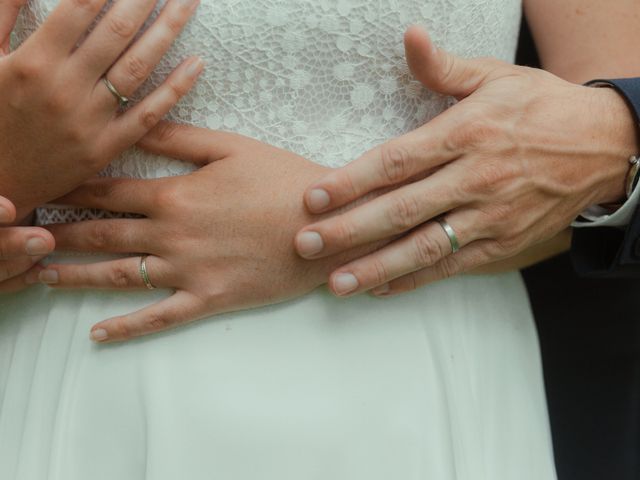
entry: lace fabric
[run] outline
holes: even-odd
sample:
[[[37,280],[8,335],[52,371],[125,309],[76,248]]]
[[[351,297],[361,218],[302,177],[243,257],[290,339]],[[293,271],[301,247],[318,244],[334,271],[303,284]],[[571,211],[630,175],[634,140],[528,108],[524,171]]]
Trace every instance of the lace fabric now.
[[[197,86],[169,115],[170,120],[216,129],[234,131],[295,152],[321,164],[334,167],[345,165],[372,147],[420,126],[452,104],[452,100],[427,91],[411,75],[406,65],[402,40],[405,27],[415,23],[425,25],[438,45],[462,56],[493,56],[509,61],[513,61],[521,13],[521,0],[203,0],[198,11],[188,26],[136,97],[141,98],[158,85],[177,64],[189,55],[197,54],[203,57],[207,67]],[[191,166],[175,160],[155,156],[132,148],[106,168],[102,175],[147,178],[184,174],[192,170]],[[17,37],[21,42],[38,27],[56,4],[58,0],[30,0],[19,21]],[[39,209],[37,217],[40,224],[79,221],[109,214],[50,206]]]

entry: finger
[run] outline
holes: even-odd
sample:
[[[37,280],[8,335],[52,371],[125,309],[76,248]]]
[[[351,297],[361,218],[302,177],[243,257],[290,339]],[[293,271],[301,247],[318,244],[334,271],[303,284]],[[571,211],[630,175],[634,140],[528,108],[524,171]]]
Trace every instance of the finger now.
[[[453,187],[457,182],[457,168],[446,168],[423,180],[405,186],[385,194],[349,211],[305,228],[296,236],[295,244],[298,252],[302,257],[308,259],[325,257],[376,241],[386,239],[405,232],[443,213],[455,209],[470,199],[459,198],[458,189]]]
[[[109,139],[109,144],[114,144],[120,151],[137,142],[146,134],[159,123],[162,119],[194,85],[198,77],[203,71],[204,65],[201,59],[197,57],[191,57],[170,74],[168,78],[161,85],[138,104],[114,120],[110,128],[111,134],[117,140]]]
[[[106,14],[72,56],[72,68],[77,74],[97,81],[121,55],[131,42],[153,10],[157,0],[122,0],[114,3]]]
[[[385,284],[404,275],[435,265],[453,253],[452,242],[438,222],[434,221],[427,223],[406,236],[384,247],[380,250],[352,262],[338,269],[330,276],[329,285],[334,294],[341,296],[357,294]],[[480,218],[476,212],[471,210],[464,210],[459,212],[453,212],[447,215],[447,221],[456,234],[459,247],[463,247],[476,240],[484,238],[483,226]]]
[[[145,290],[149,288],[144,281],[140,269],[141,257],[137,256],[116,260],[86,264],[59,264],[49,265],[39,273],[39,281],[52,287],[57,288],[91,289],[128,290]],[[148,276],[154,286],[158,288],[171,288],[171,269],[169,264],[161,258],[148,255],[145,259]]]
[[[158,190],[158,185],[163,180],[147,179],[142,180],[127,178],[96,178],[86,182],[70,193],[56,200],[57,204],[96,209],[114,212],[149,215],[154,211],[153,204],[153,192]]]
[[[8,224],[13,223],[16,219],[16,211],[15,207],[12,202],[5,198],[0,196],[0,224]]]
[[[36,264],[46,257],[44,256],[38,256],[34,257],[24,256],[23,257],[2,261],[0,261],[0,282],[3,282],[12,279],[17,276],[21,275],[28,271]]]
[[[207,314],[201,301],[196,297],[184,291],[179,291],[170,297],[151,306],[131,314],[113,318],[99,323],[92,328],[91,335],[92,340],[100,343],[121,341],[169,329],[202,318]]]
[[[495,242],[491,240],[480,240],[467,246],[455,254],[448,256],[433,266],[414,272],[394,280],[375,289],[372,293],[378,296],[391,296],[414,290],[420,287],[464,273],[469,272],[479,267],[502,259],[496,253]]]
[[[46,49],[59,55],[68,56],[75,47],[79,40],[83,37],[105,5],[106,0],[61,0],[59,4],[48,17],[43,24],[25,43],[20,50],[32,47],[37,50]]]
[[[9,293],[15,293],[23,290],[35,284],[39,283],[38,276],[39,272],[44,268],[40,265],[35,263],[32,268],[23,273],[4,281],[0,281],[0,293],[8,294]]]
[[[460,119],[453,115],[454,107],[432,120],[426,125],[401,137],[374,148],[353,162],[342,168],[331,172],[308,188],[305,194],[305,202],[310,212],[319,213],[331,210],[350,203],[366,194],[378,189],[399,184],[419,174],[426,175],[429,171],[457,158],[462,153],[453,149],[451,144],[444,141],[459,123]]]
[[[10,260],[30,256],[34,257],[39,256],[45,256],[51,253],[55,247],[55,241],[52,235],[46,229],[35,227],[0,227],[0,261]]]
[[[26,4],[27,0],[0,0],[0,55],[8,55],[10,52],[10,39],[11,33],[15,27],[16,21],[21,8]]]
[[[151,252],[157,240],[151,232],[150,220],[144,219],[104,219],[62,224],[55,224],[44,226],[54,236],[58,251],[101,253],[132,253]]]
[[[456,97],[460,99],[470,95],[484,84],[490,72],[503,63],[492,59],[463,59],[436,47],[425,30],[418,26],[411,26],[405,34],[405,48],[408,65],[416,78],[427,88],[442,94]]]
[[[138,146],[151,153],[191,162],[197,165],[204,165],[232,155],[232,146],[242,137],[236,134],[179,124],[166,121],[162,121],[139,141]]]
[[[107,76],[111,83],[117,86],[119,93],[126,97],[132,96],[152,72],[180,33],[198,5],[198,1],[188,2],[181,0],[170,0],[163,8],[158,18],[144,34],[110,69]],[[117,100],[102,84],[100,89],[106,105],[118,105]]]

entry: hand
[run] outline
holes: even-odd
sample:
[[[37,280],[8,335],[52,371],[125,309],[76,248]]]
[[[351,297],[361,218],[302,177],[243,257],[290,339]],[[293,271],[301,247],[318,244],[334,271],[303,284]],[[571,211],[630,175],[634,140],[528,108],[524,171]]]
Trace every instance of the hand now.
[[[623,100],[613,90],[589,88],[572,84],[543,71],[510,65],[494,59],[463,60],[434,47],[424,30],[412,27],[405,36],[407,59],[412,72],[429,89],[459,98],[460,102],[419,129],[368,152],[362,158],[314,183],[304,195],[310,212],[325,213],[381,187],[395,186],[394,190],[344,214],[305,227],[296,238],[298,251],[304,258],[317,259],[378,240],[401,237],[384,249],[336,269],[328,284],[337,295],[351,295],[372,289],[376,295],[396,294],[516,255],[520,252],[561,232],[589,205],[612,202],[623,197],[627,160],[637,147],[634,122]],[[444,216],[457,235],[462,250],[452,255],[452,244],[440,224],[432,220]]]
[[[293,239],[296,231],[311,220],[301,201],[305,186],[327,173],[328,169],[310,162],[294,154],[239,135],[164,123],[144,138],[140,145],[151,152],[193,162],[204,167],[189,175],[151,180],[113,179],[92,180],[58,201],[65,204],[145,215],[143,219],[109,219],[46,227],[54,234],[59,249],[85,252],[148,253],[147,265],[151,282],[157,287],[176,290],[173,296],[138,312],[102,322],[93,327],[93,339],[99,341],[118,341],[166,329],[193,320],[220,313],[275,303],[303,294],[325,283],[329,271],[346,261],[344,256],[311,262],[298,258],[293,247]],[[51,265],[39,275],[43,281],[56,288],[144,289],[145,285],[139,272],[140,256],[87,265]]]
[[[156,21],[140,39],[129,45],[156,4],[156,0],[124,0],[116,2],[81,44],[77,45],[105,4],[107,0],[61,0],[59,5],[39,29],[17,50],[0,59],[0,192],[11,200],[18,209],[18,219],[22,219],[33,208],[68,192],[103,168],[110,160],[135,143],[159,121],[193,85],[202,68],[202,62],[196,58],[188,59],[169,76],[165,83],[138,104],[122,114],[117,114],[119,103],[101,80],[105,74],[121,94],[128,97],[133,94],[149,75],[195,10],[197,1],[170,0]],[[0,21],[0,36],[4,49],[21,1],[1,3],[9,15]]]
[[[0,293],[12,293],[23,289],[30,285],[38,282],[38,275],[42,268],[37,263],[54,250],[55,243],[53,237],[49,232],[41,228],[31,227],[8,227],[2,225],[8,225],[14,222],[16,213],[15,208],[7,199],[0,197]]]

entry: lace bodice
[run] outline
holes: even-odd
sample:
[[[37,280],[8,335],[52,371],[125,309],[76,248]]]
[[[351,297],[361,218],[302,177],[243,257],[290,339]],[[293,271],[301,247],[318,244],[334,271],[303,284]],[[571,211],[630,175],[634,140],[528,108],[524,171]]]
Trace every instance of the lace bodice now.
[[[418,127],[450,105],[451,100],[429,93],[411,77],[405,62],[402,40],[405,28],[412,23],[424,24],[438,45],[462,56],[493,56],[509,61],[514,57],[521,13],[521,0],[202,0],[198,11],[187,28],[138,95],[145,95],[188,55],[201,54],[207,67],[197,86],[169,115],[172,120],[211,128],[234,131],[295,152],[330,167],[344,165],[375,145]],[[115,161],[102,173],[111,176],[153,177],[187,173],[191,167],[178,161],[153,156],[132,148]],[[20,19],[17,36],[20,42],[40,25],[58,0],[30,0]],[[53,208],[41,208],[37,217],[42,224],[100,217],[100,212]]]

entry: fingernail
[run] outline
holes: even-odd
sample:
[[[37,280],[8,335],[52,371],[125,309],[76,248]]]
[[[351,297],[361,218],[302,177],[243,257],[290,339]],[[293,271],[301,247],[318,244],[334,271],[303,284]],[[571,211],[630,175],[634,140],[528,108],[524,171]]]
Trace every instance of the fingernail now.
[[[352,292],[358,288],[359,283],[356,277],[353,274],[346,273],[342,274],[338,274],[335,278],[333,284],[335,292],[339,295],[344,295]]]
[[[58,283],[59,279],[59,275],[57,271],[53,270],[49,270],[45,269],[46,270],[42,270],[39,274],[39,280],[41,283],[48,284],[54,284]]]
[[[92,340],[96,342],[102,342],[108,339],[108,333],[106,330],[102,329],[96,329],[91,332],[90,336],[91,340]]]
[[[324,243],[322,237],[316,232],[309,231],[299,234],[297,241],[297,245],[298,251],[303,257],[308,257],[316,254],[322,251],[324,247]]]
[[[12,221],[11,215],[7,209],[1,206],[0,207],[0,223],[8,223]]]
[[[194,77],[201,73],[202,70],[204,65],[204,64],[202,60],[203,59],[197,58],[188,66],[187,70],[187,74],[191,76],[192,77]]]
[[[390,286],[387,282],[387,284],[382,285],[372,290],[372,294],[379,296],[387,295],[390,291]]]
[[[51,252],[47,244],[43,239],[38,237],[30,238],[26,243],[25,249],[28,255],[33,256],[45,255]]]
[[[308,206],[310,210],[315,211],[319,211],[323,210],[329,206],[330,202],[330,197],[328,193],[323,189],[314,189],[309,193],[308,200]]]

